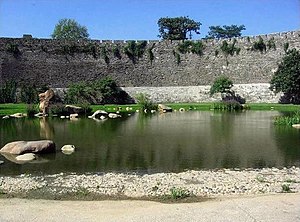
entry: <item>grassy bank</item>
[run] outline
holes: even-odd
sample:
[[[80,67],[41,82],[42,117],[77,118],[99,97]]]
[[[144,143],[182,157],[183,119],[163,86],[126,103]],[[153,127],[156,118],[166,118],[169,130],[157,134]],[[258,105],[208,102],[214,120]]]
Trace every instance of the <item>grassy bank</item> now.
[[[252,104],[246,104],[247,107],[251,110],[264,110],[291,111],[295,111],[300,110],[300,105],[285,104],[261,103],[254,103]],[[207,111],[211,109],[213,104],[214,103],[174,103],[170,104],[165,104],[170,107],[174,110],[178,110],[182,108],[186,110],[192,110]],[[27,104],[0,104],[0,114],[1,116],[6,115],[8,115],[16,113],[26,113]],[[118,110],[121,112],[126,110],[127,106],[132,111],[139,109],[139,105],[135,104],[130,104],[132,105],[91,105],[93,111],[95,111],[99,109],[108,111],[109,112],[114,112]]]

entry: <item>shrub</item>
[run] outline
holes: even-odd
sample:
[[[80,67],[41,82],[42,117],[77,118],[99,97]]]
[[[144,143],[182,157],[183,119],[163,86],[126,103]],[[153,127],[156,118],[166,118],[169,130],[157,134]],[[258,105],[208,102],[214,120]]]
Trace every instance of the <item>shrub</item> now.
[[[148,95],[143,93],[140,93],[136,95],[137,104],[140,105],[140,109],[142,110],[146,110],[148,111],[153,110],[157,110],[158,108],[158,106],[151,101]]]
[[[93,81],[95,82],[81,82],[70,85],[70,86],[65,96],[65,102],[72,104],[119,104],[132,103],[131,99],[125,91],[121,90],[118,86],[115,81],[110,78],[104,78],[104,79]]]
[[[0,86],[0,103],[15,103],[16,101],[16,93],[17,85],[15,81],[8,81],[2,86]]]
[[[68,103],[73,104],[88,103],[91,101],[92,93],[92,89],[87,83],[83,82],[78,82],[80,83],[75,83],[70,85],[67,92],[66,93],[65,98],[65,102]]]
[[[34,117],[35,114],[40,112],[39,111],[38,105],[33,104],[29,104],[28,106],[27,104],[26,110],[27,116],[30,117]]]
[[[288,184],[282,184],[282,192],[284,192],[288,193],[292,192],[290,188],[290,185]]]
[[[38,92],[35,86],[33,85],[27,85],[23,84],[21,87],[21,98],[20,96],[21,102],[29,104],[36,103],[38,103],[39,99],[38,98]]]

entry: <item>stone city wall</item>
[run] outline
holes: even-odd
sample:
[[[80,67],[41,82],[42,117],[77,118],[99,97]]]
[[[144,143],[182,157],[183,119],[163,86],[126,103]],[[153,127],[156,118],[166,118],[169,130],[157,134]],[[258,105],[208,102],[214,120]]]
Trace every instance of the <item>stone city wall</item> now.
[[[251,50],[253,44],[259,40],[259,36],[236,38],[236,47],[240,48],[239,53],[226,57],[220,48],[224,40],[202,40],[205,47],[202,56],[190,53],[176,55],[177,48],[181,41],[148,41],[143,55],[133,61],[124,52],[124,47],[128,45],[128,41],[113,41],[95,40],[81,41],[62,41],[49,39],[23,38],[0,38],[0,84],[10,80],[28,84],[47,85],[54,88],[67,87],[72,83],[82,81],[91,81],[108,76],[115,80],[121,87],[155,87],[188,86],[211,85],[215,78],[221,75],[229,76],[235,84],[260,83],[268,83],[285,53],[284,46],[288,44],[290,48],[300,48],[300,30],[291,32],[263,35],[261,37],[266,45],[266,52]],[[268,48],[268,42],[274,42],[274,47]],[[233,43],[234,39],[227,39],[227,43]],[[180,56],[180,64],[177,63]],[[190,95],[196,98],[198,95]]]

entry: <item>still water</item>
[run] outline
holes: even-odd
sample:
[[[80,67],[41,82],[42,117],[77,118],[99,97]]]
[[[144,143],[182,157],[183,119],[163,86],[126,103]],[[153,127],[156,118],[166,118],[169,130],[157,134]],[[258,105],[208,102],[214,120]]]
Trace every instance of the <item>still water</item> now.
[[[275,111],[250,111],[237,113],[194,111],[192,112],[159,114],[148,116],[137,114],[117,119],[110,119],[102,121],[95,121],[91,119],[80,119],[76,121],[56,118],[38,119],[0,119],[0,148],[10,141],[50,139],[56,143],[57,150],[55,154],[41,154],[38,159],[32,162],[24,164],[17,164],[0,155],[0,160],[4,160],[4,164],[0,165],[0,175],[12,175],[24,173],[37,174],[41,173],[50,174],[64,172],[123,172],[133,171],[150,173],[155,172],[178,172],[189,169],[242,168],[282,167],[287,166],[300,166],[300,131],[291,127],[273,126],[273,117],[281,114]],[[74,144],[77,149],[72,155],[66,155],[59,151],[64,144]]]

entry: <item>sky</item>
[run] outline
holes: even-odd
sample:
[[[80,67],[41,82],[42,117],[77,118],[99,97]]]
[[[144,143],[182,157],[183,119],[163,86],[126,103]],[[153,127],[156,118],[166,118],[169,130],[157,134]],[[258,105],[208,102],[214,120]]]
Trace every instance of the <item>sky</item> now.
[[[75,19],[79,24],[87,27],[91,39],[112,40],[154,40],[159,39],[157,21],[162,17],[170,17],[189,16],[189,18],[202,23],[200,27],[201,35],[194,35],[193,39],[205,38],[209,30],[209,26],[224,25],[245,25],[246,30],[242,32],[242,36],[252,36],[256,35],[298,30],[300,29],[300,0],[0,0],[0,37],[21,37],[25,34],[30,34],[35,38],[50,38],[55,26],[60,19],[65,18]]]

